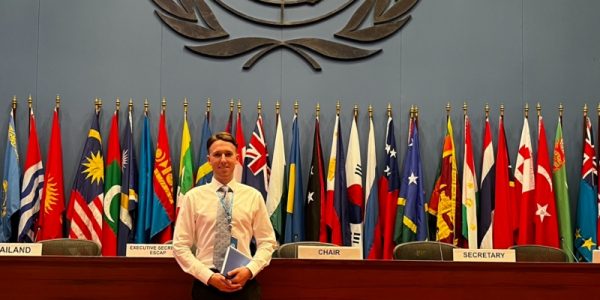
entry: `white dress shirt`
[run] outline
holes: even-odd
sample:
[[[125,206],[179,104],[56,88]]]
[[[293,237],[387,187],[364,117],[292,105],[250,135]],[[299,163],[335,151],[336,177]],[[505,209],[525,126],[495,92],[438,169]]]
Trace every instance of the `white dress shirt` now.
[[[183,270],[206,284],[213,273],[213,252],[215,236],[215,227],[218,209],[221,204],[217,195],[217,191],[223,184],[214,179],[209,183],[192,189],[183,197],[174,232],[173,247],[175,259]],[[257,250],[250,263],[245,266],[251,271],[253,278],[261,270],[269,264],[273,252],[277,246],[274,231],[268,215],[264,199],[259,191],[251,187],[231,180],[227,185],[233,192],[232,225],[232,237],[237,239],[237,249],[249,257],[251,256],[250,249],[250,243],[253,236],[256,240]],[[196,245],[196,253],[191,252],[192,245]]]

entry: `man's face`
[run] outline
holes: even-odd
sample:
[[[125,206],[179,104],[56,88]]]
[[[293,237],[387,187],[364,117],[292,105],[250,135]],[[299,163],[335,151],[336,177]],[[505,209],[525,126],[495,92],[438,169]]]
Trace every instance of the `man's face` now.
[[[210,146],[209,151],[208,158],[209,162],[212,167],[213,171],[213,176],[220,182],[226,184],[233,179],[233,174],[237,160],[237,156],[236,147],[231,143],[221,140],[217,140]]]

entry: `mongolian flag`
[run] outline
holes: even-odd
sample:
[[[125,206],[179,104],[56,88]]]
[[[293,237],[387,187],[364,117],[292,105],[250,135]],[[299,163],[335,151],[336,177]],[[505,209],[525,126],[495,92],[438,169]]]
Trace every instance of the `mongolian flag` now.
[[[19,210],[20,204],[20,175],[19,156],[17,146],[17,138],[15,129],[14,114],[14,110],[11,110],[8,128],[6,149],[5,154],[2,187],[2,211],[0,219],[0,242],[10,242],[13,234],[12,227],[12,216]]]
[[[245,182],[246,184],[255,188],[260,191],[264,199],[266,199],[270,173],[269,158],[263,125],[262,115],[259,113],[257,118],[255,127],[245,152]]]
[[[598,216],[597,193],[597,173],[596,160],[592,130],[592,126],[588,116],[584,114],[583,133],[583,156],[581,172],[582,177],[580,182],[579,195],[577,207],[577,213],[575,237],[575,247],[580,260],[584,260],[588,262],[592,262],[592,253],[597,247],[597,220]]]
[[[395,235],[402,238],[396,242],[422,241],[427,239],[427,226],[425,202],[425,193],[423,187],[423,174],[420,153],[420,148],[417,118],[413,118],[411,125],[409,140],[401,178],[401,182],[398,202],[400,208],[400,203],[404,204],[403,216],[397,215],[397,222],[402,222],[404,226],[396,226],[396,229],[401,228],[403,233]]]
[[[133,140],[132,115],[131,109],[128,113],[127,123],[124,133],[123,147],[121,150],[122,175],[121,188],[121,196],[120,203],[121,209],[119,219],[119,225],[117,241],[117,255],[122,256],[126,255],[126,244],[134,241],[133,230],[134,218],[135,212],[138,206],[137,183],[137,164]]]
[[[106,173],[104,191],[105,195],[104,200],[104,208],[102,234],[102,256],[113,256],[117,255],[117,238],[119,226],[118,225],[120,216],[121,202],[121,182],[122,178],[121,155],[118,121],[118,110],[116,110],[113,116],[108,141],[108,148],[106,158]]]
[[[532,244],[534,241],[534,220],[533,216],[534,208],[535,180],[532,149],[529,126],[527,117],[525,117],[523,125],[514,175],[517,198],[511,202],[512,221],[514,230],[518,233],[517,244],[522,245]]]
[[[40,213],[37,225],[37,230],[36,241],[59,238],[63,238],[63,216],[65,197],[64,193],[63,174],[62,149],[62,141],[61,137],[58,110],[55,109],[53,117],[49,148],[47,158],[47,166],[44,177],[45,180],[42,192],[42,196],[40,206]]]
[[[351,238],[351,245],[353,246],[362,247],[362,218],[364,211],[364,198],[362,183],[362,168],[359,138],[356,117],[354,117],[352,122],[349,139],[345,166],[348,206],[348,218],[350,226]]]
[[[175,218],[175,206],[173,196],[173,187],[172,164],[169,144],[166,126],[166,117],[163,109],[160,117],[153,173],[153,188],[151,222],[150,231],[150,238],[153,243],[165,243],[172,239],[172,229]]]
[[[286,243],[304,241],[305,237],[304,216],[304,198],[302,190],[302,173],[300,147],[300,137],[298,119],[298,115],[295,113],[292,128],[292,135],[293,133],[292,145],[290,151],[290,163],[288,181],[288,188],[286,214],[284,241]]]
[[[480,196],[480,204],[478,230],[478,241],[480,249],[493,249],[492,224],[492,219],[494,211],[494,199],[495,191],[494,187],[495,179],[495,168],[494,153],[491,130],[488,116],[486,116],[485,123],[484,136],[482,149],[483,155],[482,153]]]
[[[29,136],[28,147],[25,161],[23,179],[21,190],[20,217],[18,231],[18,242],[31,242],[35,241],[35,230],[34,225],[38,218],[40,207],[40,203],[41,195],[44,184],[44,170],[40,152],[35,119],[34,114],[32,109],[30,109],[29,124]]]
[[[209,182],[212,178],[212,166],[209,164],[208,159],[207,141],[212,135],[209,125],[210,115],[208,110],[205,115],[205,118],[202,129],[202,133],[200,145],[199,157],[198,159],[199,165],[196,176],[196,186],[198,186]]]
[[[323,157],[321,145],[319,117],[315,117],[315,124],[312,157],[307,189],[306,196],[306,212],[305,216],[306,232],[306,241],[321,241],[326,242],[327,234],[325,219],[324,205],[322,205],[326,196],[326,188]]]
[[[102,152],[102,142],[99,130],[99,110],[93,116],[90,129],[86,140],[78,166],[70,196],[69,207],[67,211],[67,217],[70,222],[69,227],[69,238],[92,240],[102,245],[102,240],[104,185],[104,162]]]
[[[382,241],[381,228],[379,222],[380,219],[379,214],[378,186],[376,181],[377,171],[377,164],[375,140],[375,135],[372,116],[371,115],[369,122],[369,130],[367,144],[367,162],[365,176],[365,212],[363,232],[363,255],[365,259],[380,259],[382,256]]]
[[[395,245],[393,238],[395,226],[398,199],[400,184],[400,176],[399,172],[396,142],[394,131],[393,119],[389,115],[387,123],[385,150],[385,168],[382,175],[379,180],[379,222],[382,234],[383,245],[382,246],[382,259],[392,259]]]
[[[286,195],[285,190],[285,184],[287,181],[285,172],[286,164],[283,133],[280,115],[281,114],[277,113],[276,120],[276,131],[274,143],[272,167],[270,177],[266,202],[267,209],[274,229],[280,241],[281,241],[284,234],[283,207],[285,204],[285,199]]]
[[[535,205],[534,210],[535,213],[531,216],[534,221],[534,226],[535,244],[549,246],[559,248],[558,219],[556,208],[556,204],[553,189],[548,149],[545,129],[542,116],[540,114],[538,124],[538,146],[535,196],[534,201]]]
[[[462,223],[461,214],[460,191],[458,180],[458,174],[455,148],[453,138],[452,126],[450,116],[447,119],[447,132],[444,139],[443,149],[440,164],[440,169],[429,203],[429,211],[432,230],[434,227],[436,235],[435,240],[455,245],[459,245],[459,238],[462,232],[461,227]]]
[[[149,119],[147,113],[145,113],[141,140],[140,151],[139,176],[138,204],[136,217],[135,234],[135,243],[149,243],[151,235],[150,236],[152,220],[153,200],[153,172],[153,150],[149,126]]]

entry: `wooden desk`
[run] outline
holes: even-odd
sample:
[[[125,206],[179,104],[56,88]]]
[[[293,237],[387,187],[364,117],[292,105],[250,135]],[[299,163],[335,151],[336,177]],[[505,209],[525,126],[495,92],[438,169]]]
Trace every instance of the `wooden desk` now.
[[[413,299],[529,299],[567,299],[578,298],[595,299],[600,291],[600,266],[591,264],[563,263],[487,263],[429,262],[397,261],[320,261],[277,259],[257,277],[263,288],[263,299],[373,299],[377,300],[406,298]],[[181,271],[174,260],[168,259],[83,257],[0,257],[0,293],[3,299],[189,299],[192,277]]]

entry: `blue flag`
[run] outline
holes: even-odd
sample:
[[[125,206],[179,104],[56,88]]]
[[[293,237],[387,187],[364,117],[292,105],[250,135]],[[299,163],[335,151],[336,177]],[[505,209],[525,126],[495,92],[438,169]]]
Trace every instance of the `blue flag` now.
[[[137,162],[133,143],[132,112],[129,111],[127,122],[124,134],[124,138],[121,161],[122,167],[121,200],[121,211],[119,221],[119,226],[117,240],[117,255],[124,256],[126,252],[126,244],[134,241],[133,230],[133,217],[138,206],[137,183]]]
[[[150,239],[151,216],[153,191],[152,184],[153,158],[153,151],[149,126],[148,116],[144,115],[144,125],[142,133],[140,151],[139,176],[139,182],[137,214],[136,218],[135,239],[135,243],[148,243]]]
[[[578,256],[588,262],[592,262],[592,253],[597,247],[597,220],[598,216],[597,193],[596,179],[597,175],[596,161],[591,123],[588,117],[584,115],[583,156],[581,174],[582,176],[580,184],[577,212],[575,239],[575,245]]]
[[[7,242],[10,240],[12,232],[12,227],[11,218],[15,212],[19,211],[20,203],[20,178],[19,157],[17,147],[17,142],[13,112],[11,109],[10,118],[8,128],[7,143],[4,162],[4,167],[2,187],[2,196],[0,226],[1,230],[0,235],[0,242]]]
[[[288,194],[287,201],[285,230],[284,241],[286,243],[295,242],[304,240],[304,221],[304,200],[302,184],[302,180],[301,159],[299,130],[297,116],[296,114],[293,121],[292,130],[293,137],[292,144],[290,151],[290,161],[288,181]]]
[[[246,150],[244,173],[245,184],[253,187],[260,191],[264,199],[266,199],[267,193],[267,189],[269,181],[270,167],[267,145],[264,132],[262,117],[259,113],[255,127]]]
[[[212,168],[208,161],[208,151],[206,147],[208,140],[212,135],[209,125],[209,114],[207,111],[203,125],[200,146],[199,157],[198,159],[199,165],[196,177],[196,186],[202,185],[211,181],[212,177]]]
[[[421,241],[425,240],[428,236],[425,212],[425,196],[423,186],[423,175],[421,162],[417,119],[415,119],[412,128],[407,151],[405,163],[403,167],[399,194],[400,202],[405,202],[403,221],[402,243],[416,240]]]

